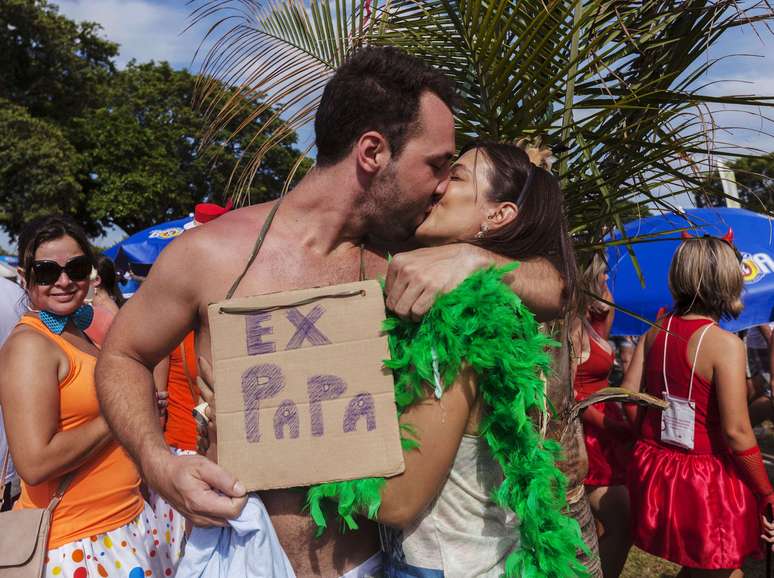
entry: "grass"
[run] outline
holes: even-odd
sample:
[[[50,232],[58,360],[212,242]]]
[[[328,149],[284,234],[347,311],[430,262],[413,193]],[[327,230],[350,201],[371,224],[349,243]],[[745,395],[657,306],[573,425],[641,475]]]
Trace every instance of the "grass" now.
[[[681,567],[646,553],[633,546],[624,569],[620,578],[675,578]],[[765,561],[749,560],[744,567],[744,574],[745,578],[765,578]]]

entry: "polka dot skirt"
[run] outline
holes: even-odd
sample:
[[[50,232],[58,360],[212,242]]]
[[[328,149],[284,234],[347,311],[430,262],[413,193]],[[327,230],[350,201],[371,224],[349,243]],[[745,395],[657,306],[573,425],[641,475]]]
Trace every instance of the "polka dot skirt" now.
[[[72,542],[48,551],[44,573],[44,578],[162,578],[174,575],[178,559],[179,546],[173,542],[174,538],[169,531],[165,531],[163,521],[156,519],[156,515],[149,505],[145,504],[144,511],[130,523],[112,531]]]

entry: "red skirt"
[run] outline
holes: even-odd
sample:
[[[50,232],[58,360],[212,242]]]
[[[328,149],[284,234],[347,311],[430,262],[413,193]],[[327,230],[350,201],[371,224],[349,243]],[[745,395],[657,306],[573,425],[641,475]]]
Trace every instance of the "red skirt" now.
[[[758,518],[756,500],[752,492],[737,475],[730,456],[719,454],[694,454],[664,447],[651,441],[640,441],[636,444],[628,478],[628,485],[631,502],[634,542],[638,547],[652,554],[686,567],[701,569],[740,569],[746,556],[760,553],[760,524]]]
[[[587,423],[583,423],[584,437],[588,459],[588,473],[584,481],[586,486],[607,486],[624,485],[626,481],[626,473],[631,455],[631,442],[619,439],[615,434],[607,430],[602,429]],[[613,403],[599,403],[592,406],[607,417],[612,417],[620,422],[625,420],[620,405]]]

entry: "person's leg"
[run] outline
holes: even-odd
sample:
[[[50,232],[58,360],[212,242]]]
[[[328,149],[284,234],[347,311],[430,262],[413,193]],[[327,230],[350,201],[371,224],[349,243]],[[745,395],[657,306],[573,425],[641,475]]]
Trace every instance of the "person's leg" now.
[[[598,537],[600,557],[604,578],[618,578],[625,564],[632,541],[630,529],[630,508],[628,490],[624,485],[619,486],[597,487],[588,492],[589,503],[598,525]]]

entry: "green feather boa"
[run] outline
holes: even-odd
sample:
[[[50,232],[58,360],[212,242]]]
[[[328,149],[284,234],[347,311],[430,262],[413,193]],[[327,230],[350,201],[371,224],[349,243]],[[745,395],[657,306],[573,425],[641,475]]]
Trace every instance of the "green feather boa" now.
[[[542,414],[547,402],[541,377],[550,371],[550,357],[546,348],[558,345],[540,332],[534,316],[501,278],[519,265],[515,264],[499,269],[492,268],[475,273],[450,293],[441,296],[419,324],[391,317],[384,321],[392,358],[384,363],[394,370],[396,402],[399,416],[410,406],[432,394],[427,385],[434,383],[432,349],[436,350],[438,367],[445,390],[451,386],[465,363],[477,374],[477,386],[487,409],[480,425],[480,433],[503,471],[504,481],[493,493],[493,500],[500,506],[514,512],[519,520],[520,548],[510,553],[505,563],[505,577],[513,578],[586,576],[586,570],[577,559],[577,549],[586,550],[577,522],[564,515],[566,480],[555,464],[561,447],[555,441],[542,439],[529,414]],[[380,507],[384,477],[319,484],[308,489],[307,506],[320,534],[326,528],[325,499],[337,502],[337,513],[349,529],[357,529],[355,514],[362,514],[374,520]],[[410,428],[402,427],[407,436],[402,436],[404,450],[415,448],[418,443]]]

